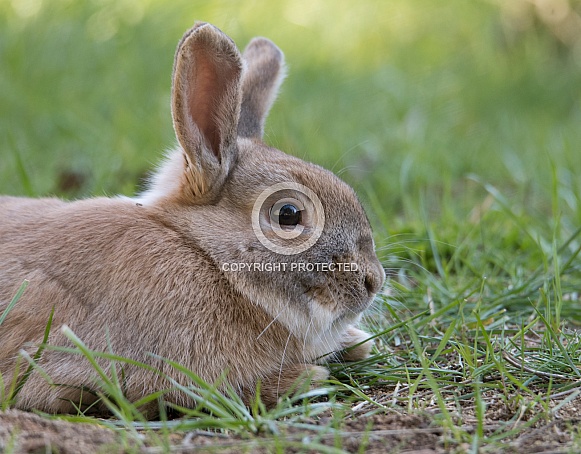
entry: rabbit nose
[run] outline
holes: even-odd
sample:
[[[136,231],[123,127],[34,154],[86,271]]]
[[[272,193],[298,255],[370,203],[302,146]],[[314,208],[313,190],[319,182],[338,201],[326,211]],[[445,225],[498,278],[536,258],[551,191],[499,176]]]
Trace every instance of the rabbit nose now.
[[[385,278],[385,272],[381,264],[377,261],[378,262],[370,266],[366,273],[365,278],[365,286],[370,296],[371,296],[379,292],[384,282]]]

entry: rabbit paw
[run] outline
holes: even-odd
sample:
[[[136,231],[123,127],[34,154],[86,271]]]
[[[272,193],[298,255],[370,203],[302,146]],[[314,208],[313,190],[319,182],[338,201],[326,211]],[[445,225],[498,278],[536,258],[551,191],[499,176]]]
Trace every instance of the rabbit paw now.
[[[344,350],[340,354],[341,359],[345,361],[357,361],[369,357],[373,343],[372,341],[366,342],[360,345],[356,345],[370,338],[370,334],[351,326],[345,332],[345,338],[342,344]]]
[[[315,389],[321,382],[328,378],[329,372],[325,367],[311,364],[295,364],[284,367],[286,368],[279,373],[275,373],[261,381],[261,399],[268,409],[272,407],[278,402],[280,397],[286,394],[297,394],[311,389]]]

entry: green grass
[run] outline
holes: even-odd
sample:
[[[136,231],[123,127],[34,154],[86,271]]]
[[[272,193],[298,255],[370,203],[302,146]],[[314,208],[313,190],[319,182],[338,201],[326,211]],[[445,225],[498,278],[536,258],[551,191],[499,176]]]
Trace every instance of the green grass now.
[[[239,2],[141,1],[15,0],[0,2],[0,193],[35,196],[54,195],[69,198],[106,194],[133,194],[164,149],[174,146],[169,109],[170,77],[174,48],[183,31],[196,20],[212,21],[243,47],[255,34],[270,37],[285,51],[290,73],[266,126],[267,143],[331,169],[356,188],[373,223],[379,255],[389,273],[389,289],[369,312],[364,323],[377,335],[373,358],[356,364],[334,366],[327,397],[288,398],[276,410],[246,409],[233,396],[212,394],[206,384],[194,381],[214,399],[213,406],[186,411],[184,420],[146,423],[132,403],[125,402],[115,377],[103,377],[103,394],[117,418],[108,423],[126,429],[136,444],[144,443],[135,430],[148,426],[159,447],[169,443],[169,432],[211,428],[243,437],[251,433],[272,435],[248,440],[244,443],[266,443],[273,450],[299,446],[304,440],[291,436],[301,427],[321,449],[343,450],[341,430],[315,424],[320,413],[362,418],[374,413],[428,411],[450,450],[495,452],[539,421],[551,418],[579,393],[580,372],[581,206],[581,32],[566,34],[564,22],[581,14],[580,1],[554,2],[548,11],[527,1],[404,0]],[[505,416],[493,421],[489,411],[502,406]],[[79,338],[75,354],[99,355],[84,349]],[[568,5],[568,16],[558,16],[562,4]],[[122,369],[123,358],[108,357]]]

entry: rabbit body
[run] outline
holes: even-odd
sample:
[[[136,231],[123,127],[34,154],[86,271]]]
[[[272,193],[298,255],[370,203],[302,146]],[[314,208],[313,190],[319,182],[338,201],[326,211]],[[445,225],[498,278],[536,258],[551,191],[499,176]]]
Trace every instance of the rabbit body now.
[[[253,39],[242,57],[230,39],[215,27],[200,22],[184,35],[175,57],[172,96],[172,113],[179,147],[170,154],[153,178],[150,189],[137,198],[98,198],[69,202],[50,198],[36,199],[0,196],[0,314],[25,278],[31,283],[0,327],[0,374],[10,382],[20,349],[33,354],[41,342],[50,312],[55,308],[49,345],[71,346],[60,327],[65,324],[92,350],[107,351],[151,365],[161,371],[160,375],[134,365],[124,365],[126,395],[132,401],[169,386],[163,375],[187,385],[185,377],[161,357],[173,360],[212,383],[225,373],[229,383],[246,402],[250,402],[260,381],[262,401],[271,406],[303,376],[316,381],[326,378],[327,370],[321,365],[335,353],[370,337],[354,326],[384,282],[384,272],[375,255],[369,222],[352,189],[331,173],[265,145],[261,140],[264,121],[283,77],[283,55],[268,39]],[[324,207],[324,229],[312,247],[294,254],[277,254],[258,240],[251,218],[255,215],[271,241],[285,246],[298,244],[298,239],[279,238],[269,230],[270,207],[254,209],[258,195],[284,181],[312,189]],[[80,387],[95,385],[94,372],[86,359],[64,352],[47,349],[38,363],[55,384],[48,383],[39,373],[33,373],[19,394],[16,407],[54,412],[73,412],[80,399],[87,406],[96,398],[82,394]],[[284,263],[356,263],[358,270],[327,272],[285,269],[230,271],[229,263]],[[305,204],[301,222],[306,233],[315,231],[309,211],[314,205],[293,186],[279,193]],[[367,342],[342,355],[348,361],[365,357],[370,348]],[[185,406],[195,404],[182,393],[172,390],[164,399]]]

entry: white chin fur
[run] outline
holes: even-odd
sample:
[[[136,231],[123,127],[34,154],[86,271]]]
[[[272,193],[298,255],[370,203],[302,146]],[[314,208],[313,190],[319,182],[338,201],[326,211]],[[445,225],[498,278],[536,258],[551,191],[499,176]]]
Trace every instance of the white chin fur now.
[[[362,315],[350,317],[339,318],[337,314],[328,310],[320,304],[313,300],[309,303],[308,314],[300,310],[290,302],[270,297],[266,302],[256,295],[251,299],[259,304],[273,319],[284,326],[297,338],[303,341],[303,353],[306,358],[312,360],[337,351],[341,350],[345,332],[348,327],[358,322]]]
[[[343,348],[345,339],[345,332],[349,327],[358,323],[361,318],[362,314],[355,314],[349,317],[340,317],[335,313],[328,310],[323,306],[314,300],[309,303],[309,310],[314,331],[305,333],[305,338],[317,354],[317,357],[339,351]]]

